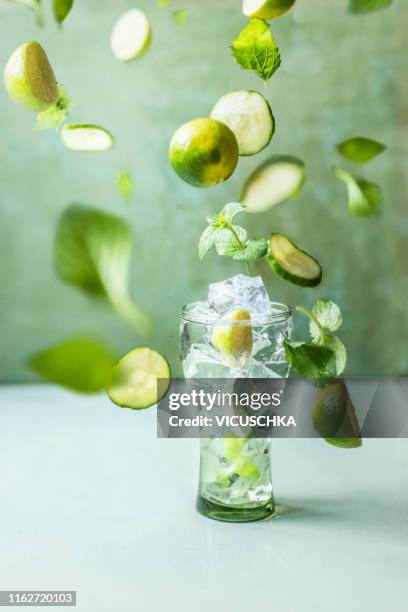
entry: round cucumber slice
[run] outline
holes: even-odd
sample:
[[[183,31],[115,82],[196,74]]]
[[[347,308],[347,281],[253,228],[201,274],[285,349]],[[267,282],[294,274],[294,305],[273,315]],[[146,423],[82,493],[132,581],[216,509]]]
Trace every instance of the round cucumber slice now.
[[[167,392],[170,385],[170,368],[166,359],[160,354],[148,348],[140,348],[132,351],[120,360],[113,370],[113,380],[106,392],[111,400],[120,407],[137,410],[147,408],[157,403]],[[162,380],[158,387],[158,379]]]
[[[255,17],[268,20],[278,17],[288,11],[294,4],[296,0],[243,0],[243,13],[250,18],[255,18]]]
[[[272,233],[269,239],[269,248],[268,261],[269,265],[273,271],[283,278],[297,285],[305,287],[314,287],[320,284],[322,277],[322,269],[318,261],[308,254],[297,247],[286,235],[279,233]]]
[[[117,59],[123,62],[130,61],[139,57],[147,50],[151,40],[151,26],[144,12],[138,9],[131,9],[120,16],[114,25],[111,36],[111,48],[113,53]]]
[[[305,180],[305,165],[298,157],[282,155],[280,156],[272,156],[258,168],[252,174],[245,183],[240,201],[248,207],[246,211],[255,213],[267,211],[277,205],[297,196]]]
[[[211,113],[210,117],[226,124],[236,136],[239,147],[239,154],[242,156],[249,156],[257,154],[265,148],[270,142],[275,130],[275,121],[269,104],[263,95],[254,91],[236,91],[224,95],[216,104]]]
[[[60,134],[62,141],[66,148],[75,151],[105,151],[111,149],[114,143],[113,135],[107,130],[100,126],[88,124],[66,124],[61,130]]]

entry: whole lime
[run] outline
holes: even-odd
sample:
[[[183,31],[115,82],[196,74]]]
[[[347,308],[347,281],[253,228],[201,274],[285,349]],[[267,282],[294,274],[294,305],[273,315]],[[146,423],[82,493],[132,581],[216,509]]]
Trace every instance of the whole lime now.
[[[190,121],[178,128],[174,134],[170,143],[169,152],[170,161],[177,174],[186,182],[194,186],[202,188],[210,187],[226,180],[234,173],[239,157],[239,152],[237,140],[233,132],[222,122],[209,118],[201,118]]]

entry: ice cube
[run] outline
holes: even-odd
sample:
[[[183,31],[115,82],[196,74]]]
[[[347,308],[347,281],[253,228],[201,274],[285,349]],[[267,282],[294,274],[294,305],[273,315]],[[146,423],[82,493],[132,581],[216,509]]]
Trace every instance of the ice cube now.
[[[240,274],[224,281],[212,284],[209,286],[208,300],[208,304],[211,310],[220,315],[224,315],[233,309],[245,307],[249,312],[261,314],[266,314],[271,312],[270,300],[265,287],[260,277],[250,277]]]

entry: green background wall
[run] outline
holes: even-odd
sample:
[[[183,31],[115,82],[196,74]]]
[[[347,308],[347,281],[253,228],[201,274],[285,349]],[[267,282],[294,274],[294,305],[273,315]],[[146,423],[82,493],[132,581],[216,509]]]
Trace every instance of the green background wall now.
[[[205,116],[222,93],[239,88],[263,89],[262,81],[233,64],[228,46],[245,24],[240,0],[172,0],[173,8],[188,8],[188,21],[183,29],[176,28],[169,10],[159,9],[155,0],[79,0],[61,32],[49,18],[46,30],[37,29],[29,10],[0,1],[0,63],[3,67],[12,51],[23,42],[36,37],[45,47],[58,76],[76,102],[72,120],[101,123],[112,130],[118,142],[115,151],[103,154],[76,154],[65,151],[56,134],[35,132],[34,116],[13,105],[0,87],[0,127],[1,133],[0,194],[0,380],[4,382],[32,380],[24,364],[29,353],[79,331],[100,333],[122,354],[140,341],[108,308],[58,281],[53,271],[52,250],[55,223],[68,202],[83,202],[124,215],[134,227],[135,241],[130,282],[135,299],[155,317],[155,332],[149,344],[167,354],[174,365],[178,364],[178,330],[181,305],[205,297],[207,284],[241,271],[239,265],[213,256],[200,264],[195,249],[207,215],[238,198],[244,178],[270,153],[288,153],[300,156],[307,162],[308,180],[300,198],[250,220],[254,231],[283,230],[322,261],[325,271],[324,283],[317,289],[301,290],[266,273],[271,299],[310,306],[317,297],[330,296],[343,307],[345,321],[342,336],[349,348],[349,376],[408,372],[408,217],[407,213],[408,107],[407,52],[408,11],[403,0],[395,1],[392,9],[359,17],[347,14],[347,0],[298,0],[295,10],[272,24],[284,62],[265,90],[277,120],[277,132],[268,150],[255,158],[242,159],[235,175],[228,183],[209,190],[197,190],[179,181],[167,162],[167,143],[178,125],[194,117]],[[390,146],[388,152],[370,163],[362,172],[383,186],[385,197],[384,213],[376,219],[358,219],[348,214],[344,187],[331,177],[329,165],[339,161],[332,147],[336,142],[356,134],[374,137]],[[112,23],[121,11],[136,5],[148,13],[155,32],[151,48],[142,60],[123,66],[110,53],[109,39]],[[135,179],[135,198],[129,208],[122,202],[113,182],[118,167],[129,169]],[[297,324],[300,335],[305,324],[301,318]]]

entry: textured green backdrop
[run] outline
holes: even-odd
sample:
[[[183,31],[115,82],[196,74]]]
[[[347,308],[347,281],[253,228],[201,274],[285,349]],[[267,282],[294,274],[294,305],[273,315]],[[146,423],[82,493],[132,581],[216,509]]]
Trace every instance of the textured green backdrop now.
[[[56,280],[51,261],[55,222],[68,202],[83,202],[124,215],[134,226],[135,244],[130,286],[137,301],[155,317],[155,332],[149,344],[164,352],[178,368],[178,330],[180,309],[185,302],[205,297],[207,284],[240,271],[239,265],[212,256],[200,264],[195,249],[206,216],[237,197],[246,175],[270,153],[287,153],[299,155],[307,163],[308,181],[299,199],[250,220],[254,230],[283,230],[320,259],[325,269],[324,283],[317,289],[301,290],[267,274],[271,299],[309,305],[319,296],[330,296],[343,307],[345,321],[342,336],[349,348],[349,376],[408,372],[408,214],[406,173],[408,157],[407,2],[396,0],[390,10],[357,17],[347,13],[347,0],[298,0],[295,10],[272,24],[284,62],[265,90],[277,119],[277,132],[269,148],[258,157],[242,159],[232,181],[210,190],[198,190],[181,183],[167,163],[167,144],[174,130],[186,120],[207,115],[214,102],[224,93],[238,88],[264,89],[260,79],[234,66],[227,46],[245,24],[238,0],[171,0],[173,8],[188,8],[188,22],[179,30],[171,19],[171,10],[159,10],[156,0],[79,0],[61,32],[49,18],[46,30],[37,29],[29,10],[0,1],[0,65],[4,64],[15,47],[36,37],[46,49],[59,79],[76,101],[73,120],[101,123],[115,132],[117,148],[106,154],[75,154],[64,150],[55,133],[37,133],[33,128],[34,116],[13,105],[0,87],[1,165],[0,222],[0,339],[0,381],[29,381],[32,377],[23,364],[27,354],[78,331],[100,332],[121,354],[138,343],[138,338],[109,309]],[[357,219],[347,212],[344,187],[331,177],[329,166],[338,160],[332,144],[356,134],[374,137],[390,146],[388,152],[369,164],[362,172],[384,186],[385,208],[380,218]],[[122,66],[111,54],[109,44],[110,28],[116,16],[132,5],[145,9],[155,30],[151,49],[141,60]],[[131,170],[135,180],[135,201],[127,208],[115,189],[114,176],[119,166]],[[298,322],[299,334],[305,325],[301,318]]]

